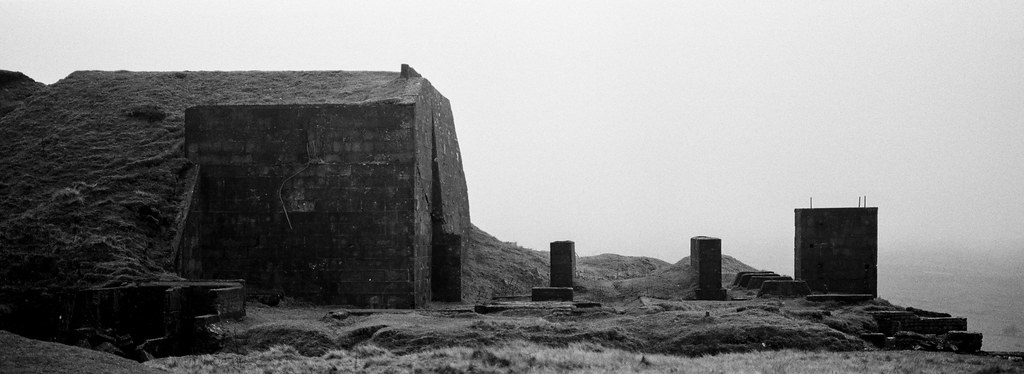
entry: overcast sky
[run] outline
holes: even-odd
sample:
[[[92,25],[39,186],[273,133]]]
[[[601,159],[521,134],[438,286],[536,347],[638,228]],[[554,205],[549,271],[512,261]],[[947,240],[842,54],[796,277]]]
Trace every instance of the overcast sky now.
[[[860,195],[879,208],[879,250],[883,260],[914,252],[1002,254],[1019,257],[1024,250],[1024,1],[957,1],[646,2],[642,1],[395,3],[220,1],[0,1],[0,69],[20,71],[49,84],[76,70],[398,70],[401,63],[411,64],[452,102],[467,177],[474,224],[506,241],[545,251],[550,240],[575,240],[579,254],[613,253],[650,256],[674,262],[688,254],[688,238],[701,234],[723,238],[723,251],[753,265],[792,274],[794,208],[806,207],[811,196],[816,207],[856,206]]]

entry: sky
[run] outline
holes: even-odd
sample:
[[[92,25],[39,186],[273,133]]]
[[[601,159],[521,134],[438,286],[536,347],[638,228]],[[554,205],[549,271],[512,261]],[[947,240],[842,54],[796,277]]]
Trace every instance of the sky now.
[[[451,100],[466,172],[473,223],[500,239],[543,251],[555,240],[573,240],[580,255],[607,253],[656,257],[673,263],[689,254],[689,237],[704,235],[722,238],[723,252],[754,266],[792,274],[795,208],[816,207],[856,207],[860,195],[879,210],[879,251],[881,260],[911,256],[1023,258],[1024,245],[1024,1],[707,1],[325,2],[215,1],[76,1],[0,0],[0,69],[20,71],[41,82],[53,83],[76,70],[178,71],[183,70],[351,70],[398,71],[401,63],[410,64]]]

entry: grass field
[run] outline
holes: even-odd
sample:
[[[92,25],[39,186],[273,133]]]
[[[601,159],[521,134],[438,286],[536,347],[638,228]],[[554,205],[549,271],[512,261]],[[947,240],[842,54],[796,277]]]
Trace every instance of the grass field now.
[[[481,348],[458,347],[434,349],[399,356],[384,348],[365,344],[350,350],[333,350],[318,356],[305,356],[289,346],[278,346],[246,355],[224,354],[168,358],[147,362],[146,366],[175,373],[458,373],[555,373],[574,372],[597,373],[776,373],[800,374],[809,373],[1023,373],[1024,366],[1021,362],[989,357],[967,356],[911,351],[806,352],[802,351],[781,351],[727,354],[697,357],[683,357],[654,354],[640,354],[588,344],[572,344],[563,348],[554,348],[523,342],[515,342],[505,345]]]
[[[857,335],[875,329],[874,321],[864,315],[862,311],[895,308],[883,302],[852,306],[796,301],[684,302],[655,300],[642,307],[572,308],[566,305],[554,303],[548,308],[511,310],[489,314],[442,310],[393,311],[354,315],[342,310],[338,314],[326,307],[300,306],[267,307],[257,304],[250,306],[246,320],[221,324],[217,327],[224,331],[223,352],[246,355],[260,352],[276,346],[286,345],[306,356],[320,356],[334,350],[355,348],[366,345],[383,348],[395,354],[404,355],[451,347],[483,348],[520,342],[553,348],[565,348],[580,343],[637,353],[691,356],[726,353],[794,349],[805,350],[856,351],[868,348]]]

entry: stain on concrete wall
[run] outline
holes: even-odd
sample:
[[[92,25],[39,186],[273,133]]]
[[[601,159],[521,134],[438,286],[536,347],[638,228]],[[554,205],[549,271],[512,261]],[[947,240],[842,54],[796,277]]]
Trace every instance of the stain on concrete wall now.
[[[826,208],[822,209],[795,209],[795,278],[806,281],[813,292],[833,293],[870,294],[877,297],[877,208]]]

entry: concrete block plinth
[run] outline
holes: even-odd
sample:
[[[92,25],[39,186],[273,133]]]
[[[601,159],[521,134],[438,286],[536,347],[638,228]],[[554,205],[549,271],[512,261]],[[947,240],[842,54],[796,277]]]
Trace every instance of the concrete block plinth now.
[[[532,289],[531,300],[535,302],[544,301],[573,301],[574,293],[572,287],[536,287]]]

